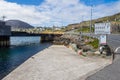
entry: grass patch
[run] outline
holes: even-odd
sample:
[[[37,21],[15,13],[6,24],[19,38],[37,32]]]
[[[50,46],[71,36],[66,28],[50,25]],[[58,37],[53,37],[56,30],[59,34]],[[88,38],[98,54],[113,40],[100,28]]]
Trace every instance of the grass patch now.
[[[86,44],[90,45],[95,49],[97,49],[99,46],[99,40],[95,38],[91,38],[94,40],[89,42]]]

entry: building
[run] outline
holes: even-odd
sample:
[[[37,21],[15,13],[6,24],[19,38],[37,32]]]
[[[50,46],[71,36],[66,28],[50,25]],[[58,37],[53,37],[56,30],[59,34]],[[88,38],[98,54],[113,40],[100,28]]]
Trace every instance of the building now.
[[[10,43],[10,39],[11,31],[11,27],[10,26],[6,26],[4,21],[0,21],[0,47],[9,47]]]
[[[11,27],[4,24],[6,23],[4,21],[0,21],[0,36],[10,36],[11,34]]]

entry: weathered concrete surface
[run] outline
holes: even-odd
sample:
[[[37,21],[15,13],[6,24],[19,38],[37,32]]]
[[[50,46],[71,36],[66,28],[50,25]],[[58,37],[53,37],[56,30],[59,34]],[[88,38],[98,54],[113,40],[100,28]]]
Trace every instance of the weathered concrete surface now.
[[[83,76],[84,76],[89,73],[94,71],[95,70],[105,66],[111,63],[110,60],[108,60],[101,58],[95,58],[97,59],[85,57],[80,56],[74,52],[74,51],[70,49],[65,47],[66,46],[60,46],[54,45],[38,53],[30,58],[16,69],[3,79],[4,80],[83,80]]]
[[[86,80],[120,80],[120,54],[117,54],[115,58],[116,60],[113,62],[114,63],[110,65],[105,67],[105,68],[99,71],[93,75],[89,76]],[[117,58],[118,59],[116,59],[116,58]]]

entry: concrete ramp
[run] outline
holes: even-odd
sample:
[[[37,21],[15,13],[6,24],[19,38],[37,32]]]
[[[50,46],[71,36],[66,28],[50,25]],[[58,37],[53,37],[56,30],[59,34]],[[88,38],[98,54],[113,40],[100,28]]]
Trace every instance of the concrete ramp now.
[[[84,79],[87,75],[88,73],[92,73],[94,71],[102,68],[111,63],[110,60],[102,58],[92,58],[84,57],[79,55],[71,49],[64,46],[63,46],[54,45],[38,53],[30,58],[16,69],[4,78],[2,79],[5,80],[79,80]]]

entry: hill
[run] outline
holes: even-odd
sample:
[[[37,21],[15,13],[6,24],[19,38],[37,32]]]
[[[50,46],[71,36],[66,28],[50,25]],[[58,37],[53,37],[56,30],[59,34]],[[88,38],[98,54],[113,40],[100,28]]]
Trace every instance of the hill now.
[[[99,23],[108,22],[108,21],[112,23],[112,24],[116,24],[120,25],[120,13],[116,13],[118,14],[113,15],[100,18],[96,19],[93,19],[92,22],[93,26],[95,23]],[[77,27],[77,29],[81,27],[82,26],[84,28],[89,28],[90,24],[90,23],[89,19],[88,21],[84,21],[79,23],[71,24],[69,24],[66,28],[66,30],[76,29]]]
[[[10,27],[12,28],[32,28],[34,27],[29,24],[25,22],[18,20],[8,20],[7,22],[6,20],[6,25],[12,26]]]

